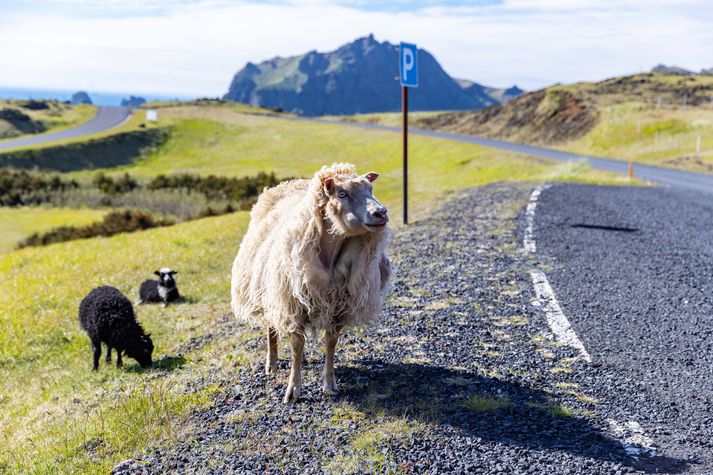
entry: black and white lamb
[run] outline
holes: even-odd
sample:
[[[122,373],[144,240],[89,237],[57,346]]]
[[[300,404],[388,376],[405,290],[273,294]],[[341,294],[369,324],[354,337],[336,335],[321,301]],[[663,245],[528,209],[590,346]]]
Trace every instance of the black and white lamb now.
[[[115,349],[117,353],[117,366],[122,367],[122,352],[134,359],[144,368],[151,366],[152,360],[153,344],[149,334],[145,334],[141,326],[136,320],[132,304],[119,290],[110,286],[102,286],[93,289],[81,302],[79,308],[79,318],[82,326],[89,336],[92,344],[93,354],[93,370],[98,369],[102,341],[107,346],[106,359],[107,364],[111,364],[111,348]]]
[[[147,280],[142,283],[140,287],[139,294],[140,299],[138,302],[139,305],[146,303],[155,303],[162,302],[165,308],[169,302],[178,300],[180,296],[176,284],[174,276],[178,272],[168,268],[163,268],[154,272],[159,278],[159,280]]]

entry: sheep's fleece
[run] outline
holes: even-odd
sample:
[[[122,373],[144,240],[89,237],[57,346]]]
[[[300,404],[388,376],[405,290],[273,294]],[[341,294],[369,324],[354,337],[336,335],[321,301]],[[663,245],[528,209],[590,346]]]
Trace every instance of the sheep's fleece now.
[[[323,167],[311,180],[301,179],[284,182],[263,192],[251,212],[251,221],[232,268],[232,308],[237,318],[256,326],[271,327],[281,336],[294,332],[304,333],[306,329],[331,331],[338,326],[359,326],[368,324],[381,313],[390,273],[390,266],[385,250],[389,237],[389,231],[346,237],[334,269],[327,269],[320,260],[320,238],[325,233],[341,232],[337,227],[327,228],[330,201],[322,191],[326,178],[352,179],[357,177],[354,166],[349,164],[334,164],[330,167]]]

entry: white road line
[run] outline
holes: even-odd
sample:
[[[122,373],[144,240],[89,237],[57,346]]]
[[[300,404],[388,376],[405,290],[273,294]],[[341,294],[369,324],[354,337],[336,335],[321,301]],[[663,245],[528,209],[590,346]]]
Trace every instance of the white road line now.
[[[618,438],[627,454],[636,459],[645,454],[654,454],[653,448],[654,444],[651,438],[646,436],[642,427],[635,421],[629,421],[622,424],[613,419],[606,419],[609,427],[614,436]]]
[[[525,212],[526,218],[526,227],[523,242],[524,248],[527,252],[532,253],[536,252],[536,244],[534,236],[534,216],[540,194],[550,186],[545,184],[537,187],[531,194],[530,199]]]
[[[577,350],[586,362],[591,362],[591,357],[564,314],[557,300],[554,292],[545,274],[537,270],[531,270],[530,273],[537,298],[537,303],[544,311],[551,331],[559,341]],[[541,193],[550,186],[544,183],[533,190],[525,212],[526,220],[526,225],[523,242],[523,246],[528,253],[534,253],[536,249],[536,243],[534,235],[534,221],[537,204]]]
[[[558,340],[567,345],[577,350],[585,361],[591,362],[591,357],[564,314],[558,302],[545,274],[542,271],[530,271],[530,272],[538,302],[545,313],[549,327]]]

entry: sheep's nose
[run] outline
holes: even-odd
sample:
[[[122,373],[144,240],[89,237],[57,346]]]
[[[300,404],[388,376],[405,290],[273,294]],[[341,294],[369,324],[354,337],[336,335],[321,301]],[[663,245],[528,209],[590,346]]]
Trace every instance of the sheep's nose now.
[[[381,221],[386,221],[388,218],[387,209],[383,207],[381,207],[372,213],[373,217]]]

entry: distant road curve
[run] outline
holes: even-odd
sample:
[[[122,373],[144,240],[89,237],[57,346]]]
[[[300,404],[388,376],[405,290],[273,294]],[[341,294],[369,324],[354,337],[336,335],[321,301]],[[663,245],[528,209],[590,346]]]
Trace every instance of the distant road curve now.
[[[561,161],[584,161],[590,163],[593,167],[612,172],[624,174],[628,173],[628,162],[605,158],[583,155],[557,150],[504,141],[442,132],[409,128],[409,132],[414,135],[419,135],[476,144],[490,148],[494,148]],[[684,189],[713,193],[713,175],[703,174],[635,163],[634,168],[635,177],[668,186]],[[381,125],[307,118],[288,118],[293,120],[360,127],[364,128],[386,130],[398,132],[401,128]]]
[[[42,134],[25,136],[16,139],[0,141],[0,150],[4,150],[53,142],[61,140],[78,138],[107,130],[117,126],[124,122],[131,114],[131,107],[103,106],[99,106],[96,115],[88,121],[75,127],[70,128],[59,131]]]

